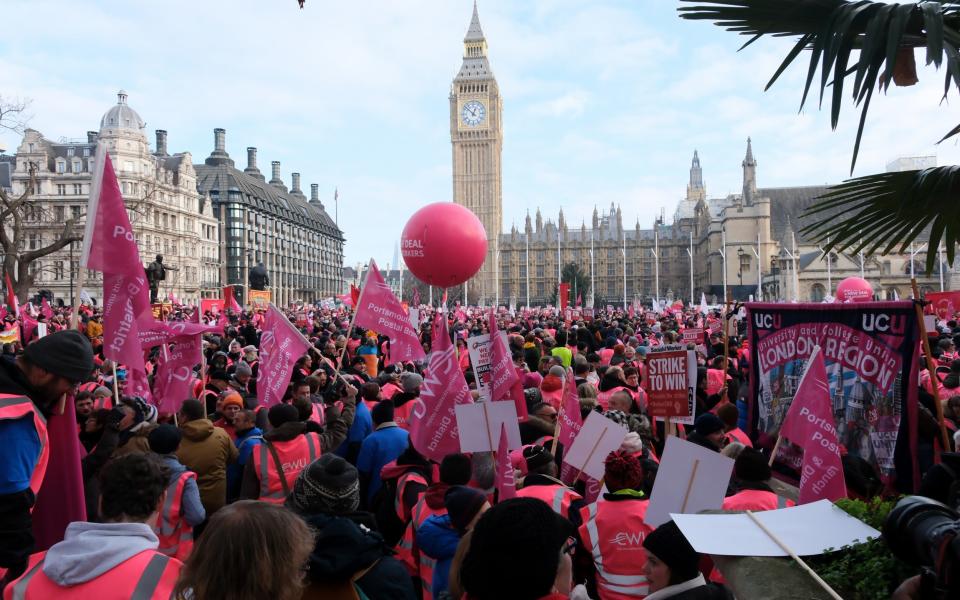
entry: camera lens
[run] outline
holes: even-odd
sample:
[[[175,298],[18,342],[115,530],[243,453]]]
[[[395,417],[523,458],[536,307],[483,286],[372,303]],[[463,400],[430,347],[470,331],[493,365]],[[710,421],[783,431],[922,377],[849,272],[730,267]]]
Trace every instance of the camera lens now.
[[[946,535],[954,536],[958,528],[958,514],[947,506],[934,500],[920,496],[909,496],[900,500],[888,516],[883,527],[883,536],[892,552],[898,559],[913,565],[934,567],[937,560],[936,553]]]

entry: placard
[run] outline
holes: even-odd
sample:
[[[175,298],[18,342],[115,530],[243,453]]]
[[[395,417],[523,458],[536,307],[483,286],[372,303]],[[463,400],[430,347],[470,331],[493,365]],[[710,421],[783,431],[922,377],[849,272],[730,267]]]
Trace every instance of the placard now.
[[[689,343],[698,344],[703,342],[704,336],[703,338],[704,330],[701,328],[691,328],[683,330],[682,335],[683,343]]]
[[[495,402],[480,402],[469,404],[456,404],[455,409],[461,452],[484,452],[497,450],[501,427],[505,427],[507,432],[509,449],[513,450],[522,446],[516,407],[513,401],[499,401]]]
[[[47,324],[43,322],[37,322],[37,326],[36,329],[38,338],[42,338],[46,336],[48,332]]]
[[[564,453],[563,462],[595,479],[599,480],[603,478],[605,471],[604,462],[610,452],[619,449],[628,432],[627,428],[609,419],[597,412],[591,411],[579,433],[568,450]]]
[[[220,314],[224,308],[224,299],[219,299],[205,298],[200,300],[200,309],[202,314],[209,312],[216,314]]]
[[[672,513],[696,513],[704,510],[721,509],[734,465],[734,460],[720,454],[674,436],[668,436],[652,492],[649,507],[643,520],[655,528],[670,520]]]
[[[248,300],[249,304],[257,308],[266,309],[271,301],[271,292],[267,290],[248,290]]]
[[[695,352],[689,350],[650,352],[645,361],[647,369],[646,389],[648,397],[647,414],[656,417],[690,417],[694,412],[697,371]]]
[[[880,532],[848,514],[827,500],[782,509],[754,512],[754,516],[772,533],[799,556],[807,556],[823,554],[828,550],[868,541],[879,536]],[[692,547],[699,553],[732,556],[787,556],[786,552],[777,544],[746,514],[672,514],[671,516]],[[649,523],[649,509],[645,520]]]

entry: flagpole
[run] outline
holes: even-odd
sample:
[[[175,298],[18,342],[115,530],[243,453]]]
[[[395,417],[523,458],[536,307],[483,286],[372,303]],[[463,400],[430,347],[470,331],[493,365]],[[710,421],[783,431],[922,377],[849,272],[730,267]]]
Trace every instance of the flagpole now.
[[[627,284],[626,267],[625,236],[624,232],[623,237],[622,255],[623,257],[623,299],[624,311],[628,310],[627,309]]]
[[[659,259],[658,244],[659,220],[655,221],[654,240],[654,246],[653,253],[655,261],[655,295],[654,297],[657,302],[659,301]]]
[[[367,288],[367,283],[374,264],[372,258],[368,261],[368,266],[361,289],[354,307],[354,311],[351,317],[349,326],[347,330],[347,338],[349,339],[354,328],[354,323],[355,317],[362,303],[362,298]],[[336,371],[335,375],[339,376],[347,346],[346,343],[341,350],[336,366]]]
[[[693,235],[692,230],[689,234],[690,244],[688,251],[690,267],[690,305],[693,306],[694,304],[694,271],[693,248]]]
[[[727,271],[726,248],[726,238],[725,229],[722,229],[722,247],[720,252],[722,260],[722,268],[723,296],[725,302],[728,298],[727,279]]]
[[[530,281],[529,248],[529,232],[525,232],[526,243],[525,264],[526,286],[526,306],[529,311],[531,305],[530,300]]]
[[[917,283],[915,278],[911,278],[911,283],[914,300],[915,310],[918,322],[920,338],[921,338],[923,351],[926,358],[926,362],[931,384],[931,392],[933,396],[937,419],[942,438],[944,452],[950,448],[948,431],[945,426],[944,418],[943,407],[940,401],[935,366],[936,363],[932,354],[929,339],[927,335],[923,314],[922,304],[915,301],[920,299],[918,292]]]
[[[591,310],[595,305],[595,292],[594,269],[595,256],[594,245],[594,240],[595,228],[591,228],[591,232],[590,269],[591,304]]]
[[[558,223],[557,232],[557,255],[558,265],[557,263],[558,271],[557,304],[558,310],[562,306],[561,297],[561,291],[560,286],[562,282],[562,269],[561,265],[562,261],[561,254],[561,248],[560,229]]]

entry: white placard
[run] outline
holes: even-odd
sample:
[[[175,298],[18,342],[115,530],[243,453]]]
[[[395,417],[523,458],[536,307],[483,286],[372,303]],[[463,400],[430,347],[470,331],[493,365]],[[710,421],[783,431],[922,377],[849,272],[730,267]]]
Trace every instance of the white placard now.
[[[499,401],[497,402],[479,402],[471,404],[459,404],[455,406],[457,425],[459,433],[461,452],[475,452],[496,451],[498,448],[501,425],[505,425],[508,438],[508,448],[512,450],[522,446],[515,403],[511,401]]]
[[[410,307],[408,310],[411,323],[414,329],[418,330],[420,325],[419,308]]]
[[[836,549],[878,537],[880,532],[834,506],[829,500],[821,500],[816,502],[783,509],[757,512],[753,515],[799,557],[822,554],[828,549]],[[735,556],[788,556],[785,552],[745,514],[712,514],[708,515],[672,514],[671,516],[695,550],[699,553]]]
[[[696,513],[704,510],[721,509],[735,461],[720,454],[674,436],[669,436],[665,448],[651,495],[650,503],[644,520],[655,528],[671,519],[671,513]]]
[[[604,461],[612,451],[619,449],[628,432],[627,428],[607,418],[599,413],[592,411],[585,422],[568,450],[564,452],[563,462],[597,480],[603,479],[605,472]]]
[[[491,365],[492,357],[492,348],[491,339],[489,334],[467,337],[468,350],[480,400],[491,401],[491,394],[490,383],[492,379]],[[505,331],[499,331],[505,347],[510,348]]]
[[[37,322],[37,334],[38,338],[42,338],[46,336],[48,332],[47,324],[42,322]]]

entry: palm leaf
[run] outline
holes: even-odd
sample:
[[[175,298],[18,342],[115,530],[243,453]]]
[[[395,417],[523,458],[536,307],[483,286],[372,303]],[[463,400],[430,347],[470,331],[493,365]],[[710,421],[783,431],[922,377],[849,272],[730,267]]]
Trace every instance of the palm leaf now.
[[[767,90],[805,49],[810,50],[806,79],[800,103],[802,111],[817,75],[820,71],[819,94],[821,104],[828,86],[833,86],[830,96],[831,127],[836,130],[844,98],[844,79],[853,74],[852,101],[861,111],[851,162],[851,173],[855,167],[871,101],[876,89],[886,91],[892,78],[898,52],[903,47],[925,47],[927,63],[939,68],[946,61],[945,96],[952,84],[960,90],[960,2],[938,2],[926,1],[904,4],[893,4],[863,0],[680,0],[694,5],[677,8],[683,19],[710,21],[723,28],[750,37],[744,48],[763,36],[794,37],[798,40],[767,84]],[[848,64],[855,54],[857,63],[852,68]]]
[[[926,169],[871,175],[852,179],[831,187],[803,216],[810,224],[801,229],[801,233],[824,245],[827,251],[864,251],[869,254],[877,252],[907,251],[911,243],[921,239],[927,242],[926,270],[930,273],[936,263],[939,245],[944,242],[948,264],[953,262],[957,240],[960,236],[960,204],[956,200],[960,195],[960,166],[946,166]]]

